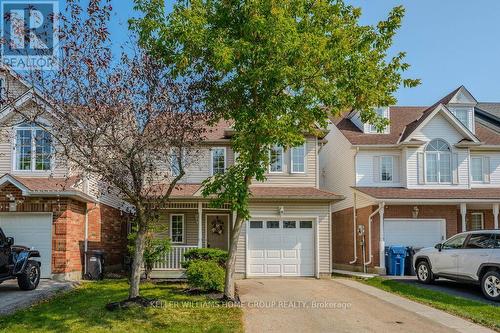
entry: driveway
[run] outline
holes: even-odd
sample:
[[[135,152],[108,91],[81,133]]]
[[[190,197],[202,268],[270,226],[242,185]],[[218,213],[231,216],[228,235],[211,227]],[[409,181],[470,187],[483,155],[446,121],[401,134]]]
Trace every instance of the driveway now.
[[[415,305],[419,312],[413,311],[411,303],[396,296],[397,300],[401,299],[401,306],[396,302],[386,302],[383,298],[390,295],[382,291],[382,297],[378,296],[380,292],[371,294],[363,291],[364,285],[360,288],[355,287],[358,282],[352,282],[354,287],[349,286],[350,281],[334,280],[294,279],[250,279],[237,282],[238,290],[244,311],[244,321],[246,332],[379,332],[403,332],[407,333],[418,332],[478,332],[476,324],[471,330],[469,323],[434,309],[426,307],[425,311],[431,315],[420,315],[423,305]],[[434,312],[439,313],[435,317],[446,318],[448,322],[460,322],[464,329],[455,330],[452,325],[445,325],[446,320],[440,320],[434,318]]]
[[[491,301],[486,299],[483,295],[481,289],[479,285],[466,284],[440,278],[433,283],[428,285],[419,283],[416,277],[412,276],[398,277],[394,276],[388,277],[390,276],[386,277],[398,282],[410,284],[418,287],[441,292],[460,297],[489,304],[500,307],[500,302]]]
[[[59,291],[72,289],[76,284],[73,282],[60,282],[46,279],[42,279],[37,289],[30,291],[23,291],[19,289],[16,280],[9,280],[0,284],[0,315],[5,315],[29,306],[40,301],[51,297]]]

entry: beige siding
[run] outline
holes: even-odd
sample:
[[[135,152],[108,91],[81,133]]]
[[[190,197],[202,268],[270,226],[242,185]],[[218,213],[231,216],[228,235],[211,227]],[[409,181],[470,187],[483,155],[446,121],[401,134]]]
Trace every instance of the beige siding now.
[[[298,204],[294,203],[275,203],[255,203],[250,205],[250,212],[251,216],[256,218],[263,217],[270,217],[280,219],[286,219],[287,217],[301,218],[299,217],[317,218],[318,223],[319,273],[331,273],[330,261],[330,223],[329,204],[302,203]],[[240,236],[237,253],[236,270],[237,273],[245,273],[246,267],[246,225],[245,225]],[[284,215],[280,216],[278,213],[280,205],[284,207]]]

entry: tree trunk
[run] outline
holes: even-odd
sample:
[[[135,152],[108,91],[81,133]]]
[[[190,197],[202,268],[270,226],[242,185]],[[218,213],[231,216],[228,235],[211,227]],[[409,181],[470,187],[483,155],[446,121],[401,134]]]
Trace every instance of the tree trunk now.
[[[228,257],[226,264],[225,287],[224,292],[224,296],[226,300],[233,301],[235,300],[235,288],[233,275],[235,270],[235,265],[236,257],[238,242],[244,220],[238,214],[233,228],[231,233],[229,250]]]
[[[146,227],[144,226],[145,222],[143,216],[137,216],[138,220],[138,228],[137,237],[135,241],[135,247],[134,256],[131,269],[130,285],[129,292],[129,299],[139,296],[140,281],[143,261],[144,248],[146,236]],[[137,214],[141,215],[140,213]]]

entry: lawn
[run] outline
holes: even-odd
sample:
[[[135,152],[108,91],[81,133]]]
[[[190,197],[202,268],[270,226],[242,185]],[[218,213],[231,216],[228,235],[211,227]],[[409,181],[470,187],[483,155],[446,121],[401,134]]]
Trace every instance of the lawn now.
[[[148,283],[141,285],[142,296],[159,299],[170,306],[154,308],[134,308],[112,312],[107,311],[104,307],[108,302],[124,300],[127,295],[127,282],[122,280],[107,280],[100,282],[91,282],[85,283],[73,291],[58,296],[48,301],[6,317],[0,317],[0,332],[105,332],[109,333],[118,332],[125,332],[129,333],[138,332],[242,332],[242,309],[222,306],[216,302],[210,301],[207,297],[199,295],[195,296],[188,295],[183,292],[185,285],[179,284],[156,284]]]
[[[425,304],[472,321],[500,332],[500,308],[484,303],[450,295],[442,292],[433,291],[402,283],[377,277],[361,281],[367,284],[389,292],[395,293],[415,301]]]

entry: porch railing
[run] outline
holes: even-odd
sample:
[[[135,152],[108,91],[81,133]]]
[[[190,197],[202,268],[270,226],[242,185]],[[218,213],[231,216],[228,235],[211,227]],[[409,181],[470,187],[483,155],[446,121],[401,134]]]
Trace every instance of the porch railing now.
[[[182,269],[181,263],[184,261],[184,253],[192,249],[198,248],[197,246],[187,245],[172,245],[170,252],[166,254],[162,260],[158,261],[154,264],[153,270],[175,270]]]

